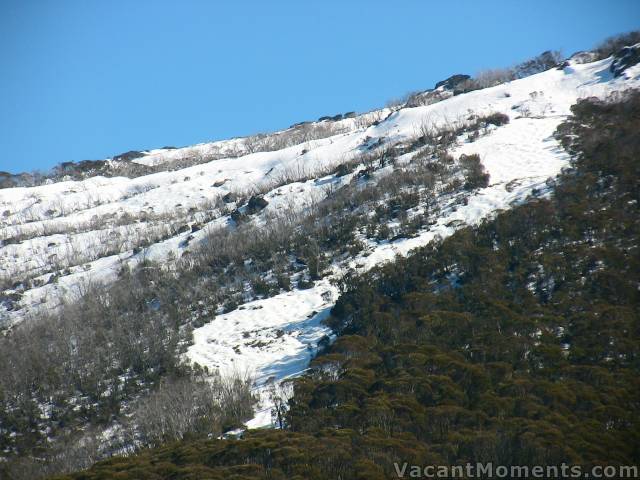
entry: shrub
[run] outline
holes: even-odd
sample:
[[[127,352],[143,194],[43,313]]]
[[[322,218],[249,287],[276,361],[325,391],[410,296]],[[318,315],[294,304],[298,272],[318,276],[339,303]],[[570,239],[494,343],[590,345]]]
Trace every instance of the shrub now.
[[[268,206],[268,202],[264,198],[260,196],[254,195],[249,200],[247,204],[246,210],[246,214],[250,215],[258,212],[262,210]]]
[[[349,174],[352,173],[356,165],[353,163],[340,163],[336,168],[333,173],[336,177],[341,177]]]
[[[233,298],[229,298],[223,305],[223,313],[229,313],[237,309],[239,305],[238,301],[237,300]]]
[[[276,276],[277,283],[279,288],[286,291],[290,291],[291,289],[291,281],[289,276],[285,274],[280,274]]]
[[[490,175],[485,171],[478,154],[472,154],[468,155],[462,154],[459,159],[459,163],[463,169],[466,181],[464,187],[467,190],[473,190],[477,188],[483,188],[488,187]]]
[[[252,287],[253,291],[256,295],[262,296],[266,296],[271,292],[271,287],[268,282],[267,282],[261,278],[256,278],[252,283]]]
[[[508,115],[503,113],[497,112],[482,118],[488,124],[492,124],[496,126],[501,126],[509,123],[510,120]]]

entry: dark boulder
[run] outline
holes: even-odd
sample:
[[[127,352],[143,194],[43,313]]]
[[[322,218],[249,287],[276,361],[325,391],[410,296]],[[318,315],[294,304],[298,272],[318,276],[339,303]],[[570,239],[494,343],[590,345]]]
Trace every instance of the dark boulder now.
[[[457,86],[463,82],[470,79],[470,75],[459,74],[455,74],[442,81],[436,82],[435,89],[442,87],[447,90],[454,90],[456,86]]]
[[[636,44],[637,45],[623,47],[614,57],[613,61],[610,67],[610,71],[614,74],[614,77],[619,77],[629,68],[639,63],[640,61],[640,43]]]
[[[304,122],[300,122],[292,124],[289,128],[298,128],[307,125],[311,124],[313,122],[307,121],[302,121]]]
[[[113,157],[114,162],[115,161],[121,161],[128,162],[135,159],[140,158],[145,156],[145,154],[139,151],[134,151],[132,150]]]

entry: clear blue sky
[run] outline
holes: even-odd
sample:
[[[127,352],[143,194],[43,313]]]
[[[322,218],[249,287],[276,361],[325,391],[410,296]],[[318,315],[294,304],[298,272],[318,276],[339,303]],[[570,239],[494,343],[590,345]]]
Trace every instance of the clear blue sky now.
[[[412,90],[423,89],[454,73],[474,73],[481,69],[510,65],[548,49],[562,49],[565,54],[591,47],[608,35],[640,28],[640,0],[570,1],[381,1],[275,1],[50,0],[0,0],[0,169],[13,172],[48,168],[62,161],[106,158],[128,150],[184,145],[282,128],[299,121],[351,110],[365,111]]]

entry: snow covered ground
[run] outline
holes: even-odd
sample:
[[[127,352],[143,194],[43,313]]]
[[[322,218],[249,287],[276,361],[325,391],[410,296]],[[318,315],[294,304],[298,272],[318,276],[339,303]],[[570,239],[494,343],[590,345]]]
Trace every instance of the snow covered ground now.
[[[17,298],[0,306],[0,324],[10,325],[44,309],[54,308],[62,298],[77,295],[88,282],[110,282],[121,267],[148,258],[169,262],[190,248],[185,241],[192,234],[191,246],[205,238],[206,226],[227,224],[228,218],[216,207],[218,198],[229,193],[248,192],[261,187],[269,204],[255,219],[259,223],[272,214],[291,208],[299,210],[326,196],[329,183],[337,187],[351,178],[325,175],[331,168],[352,158],[366,145],[376,142],[392,144],[414,138],[421,124],[436,126],[465,121],[469,116],[503,112],[512,120],[472,143],[464,143],[451,153],[455,155],[478,153],[491,177],[489,186],[474,193],[466,204],[443,208],[439,220],[414,238],[370,244],[367,254],[333,266],[333,273],[306,290],[295,290],[269,298],[252,301],[229,313],[219,315],[194,332],[194,341],[185,358],[224,373],[249,370],[255,377],[261,403],[254,419],[247,424],[251,428],[271,425],[269,386],[305,371],[322,338],[331,333],[322,323],[337,298],[337,289],[329,282],[348,267],[365,270],[429,242],[437,235],[446,237],[462,226],[476,223],[527,198],[535,190],[544,193],[546,181],[568,164],[568,158],[551,135],[570,112],[570,107],[580,98],[595,96],[603,98],[612,92],[640,86],[640,67],[630,68],[624,77],[614,79],[608,71],[611,59],[585,64],[572,64],[498,86],[453,97],[428,106],[375,112],[367,115],[385,119],[376,124],[359,117],[339,122],[343,133],[278,150],[224,158],[178,170],[162,172],[132,179],[95,177],[79,182],[61,182],[37,187],[0,190],[0,279],[4,284],[4,297]],[[134,161],[158,166],[186,154],[184,149],[160,149]],[[244,140],[237,139],[187,148],[193,153],[237,151]],[[197,221],[205,227],[193,234],[189,227]],[[146,239],[158,237],[151,245],[141,247]]]

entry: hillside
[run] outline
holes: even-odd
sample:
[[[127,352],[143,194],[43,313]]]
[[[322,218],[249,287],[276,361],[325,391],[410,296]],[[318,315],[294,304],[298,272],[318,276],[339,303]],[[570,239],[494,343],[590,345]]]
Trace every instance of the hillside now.
[[[108,478],[122,468],[127,478],[188,478],[199,473],[226,479],[232,470],[248,477],[357,478],[357,470],[375,478],[391,474],[392,459],[431,459],[453,463],[499,449],[507,462],[601,461],[608,450],[591,445],[603,432],[579,430],[584,419],[614,426],[605,443],[620,446],[619,462],[638,462],[632,435],[637,421],[634,412],[637,290],[628,282],[636,277],[637,170],[631,159],[637,154],[638,98],[627,92],[640,86],[640,71],[624,51],[612,58],[583,53],[555,66],[543,56],[515,77],[448,82],[392,108],[301,123],[281,132],[175,149],[163,149],[111,159],[81,179],[50,178],[40,185],[0,189],[2,290],[0,321],[5,332],[0,349],[0,445],[10,461],[8,474],[20,478],[86,467],[98,459],[179,440],[244,434],[244,440],[197,443],[151,451],[129,460],[106,461],[85,478]],[[603,331],[592,318],[606,318],[610,349],[600,353]],[[525,427],[531,431],[531,441],[503,453]],[[524,406],[515,391],[536,392],[537,398]],[[329,452],[337,448],[359,461],[348,464]],[[590,379],[600,374],[604,393],[594,393]],[[310,456],[308,444],[318,444],[323,463]],[[291,446],[274,459],[270,444]],[[587,406],[576,409],[576,396],[591,396]],[[104,176],[105,168],[126,172],[126,176]],[[271,425],[285,431],[251,432]],[[533,415],[530,425],[518,419]]]
[[[547,199],[537,199],[415,251],[406,257],[345,281],[329,322],[339,334],[338,340],[313,362],[311,372],[293,382],[295,393],[284,416],[284,430],[247,432],[241,440],[186,442],[146,452],[132,458],[109,460],[68,479],[129,478],[248,478],[368,478],[397,478],[398,465],[461,465],[478,462],[521,466],[573,464],[586,469],[596,465],[634,465],[640,460],[637,400],[640,394],[638,348],[640,338],[637,281],[640,271],[637,252],[640,230],[638,206],[640,96],[637,92],[605,101],[582,100],[573,108],[574,116],[560,126],[555,135],[572,156],[571,168],[559,177],[552,194]]]

